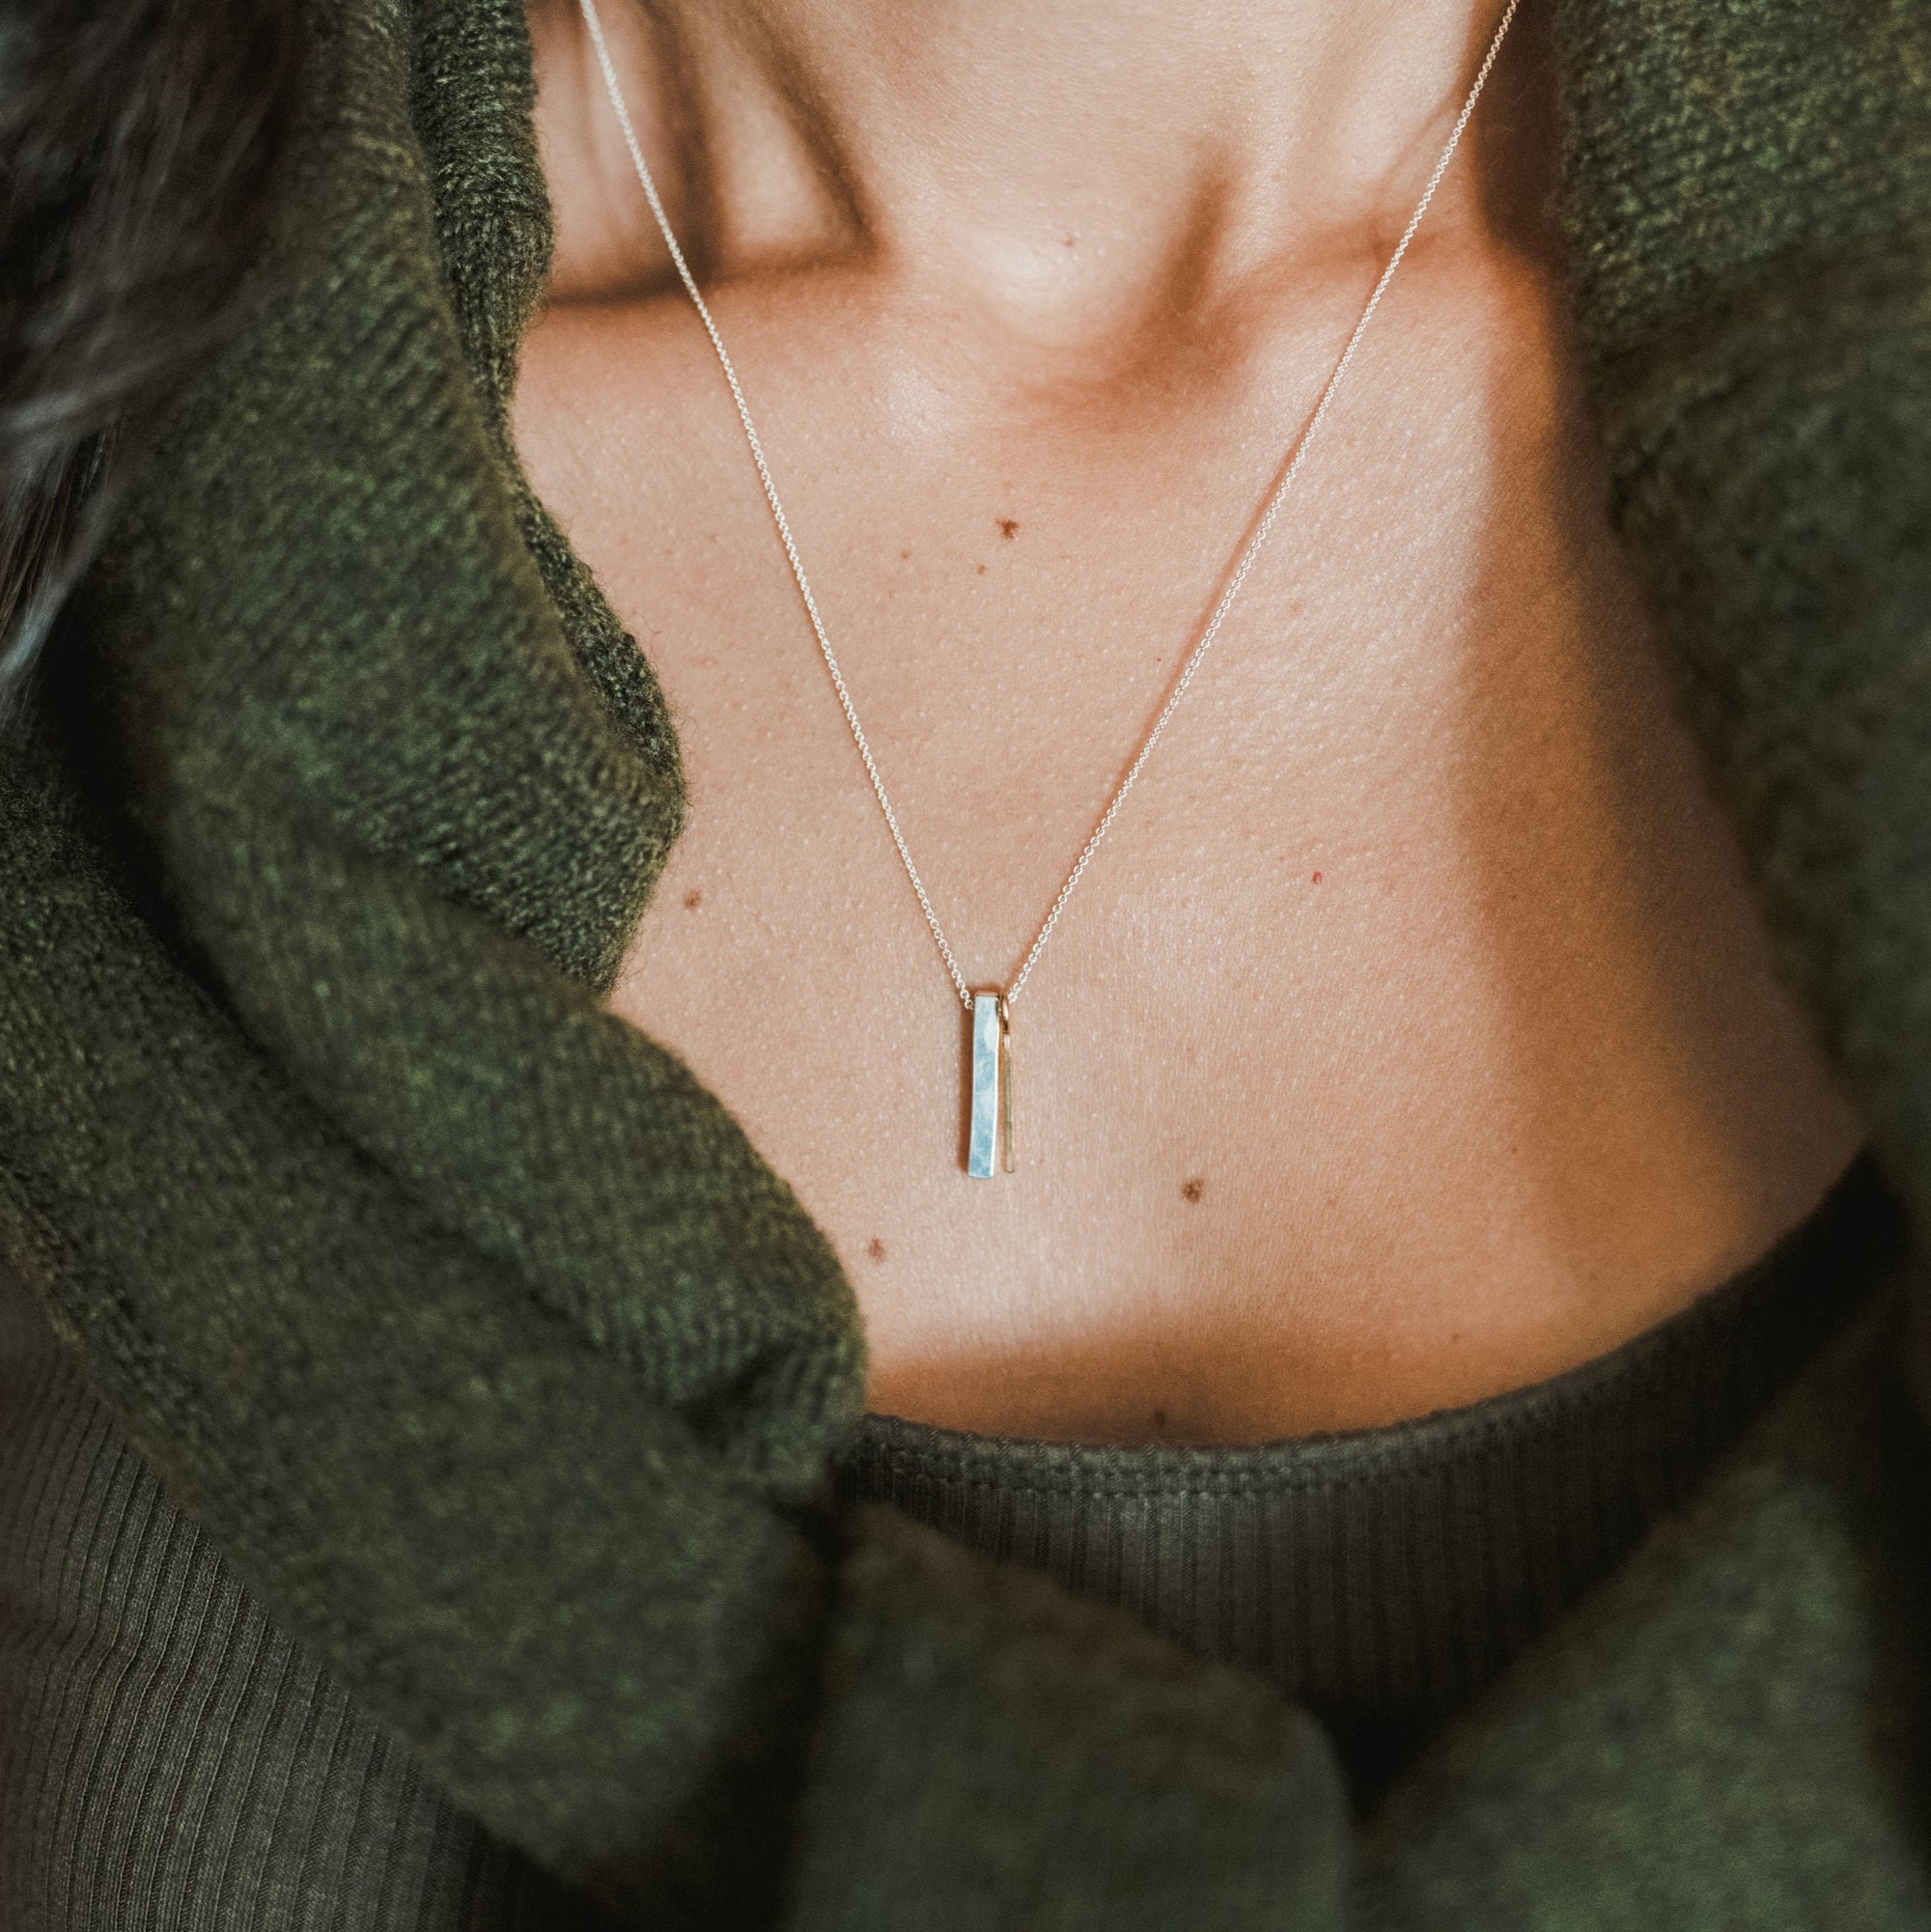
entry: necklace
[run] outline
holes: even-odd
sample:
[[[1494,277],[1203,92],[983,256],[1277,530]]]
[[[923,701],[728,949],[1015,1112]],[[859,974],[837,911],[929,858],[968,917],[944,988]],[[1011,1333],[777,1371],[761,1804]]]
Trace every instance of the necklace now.
[[[734,363],[672,229],[635,132],[594,0],[579,0],[613,111],[652,214],[724,375],[780,541],[838,703],[907,876],[970,1026],[970,1090],[966,1172],[978,1179],[1015,1170],[1011,1012],[1061,914],[1190,685],[1265,545],[1359,346],[1452,161],[1521,2],[1508,1],[1426,185],[1298,436],[1293,443],[1212,612],[1135,754],[1066,876],[1008,986],[973,988],[962,970],[918,872],[827,632]]]

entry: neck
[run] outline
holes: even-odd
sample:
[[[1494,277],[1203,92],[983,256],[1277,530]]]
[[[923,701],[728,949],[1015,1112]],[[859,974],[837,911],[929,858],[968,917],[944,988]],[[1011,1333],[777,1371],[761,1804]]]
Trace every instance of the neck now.
[[[662,165],[680,237],[714,275],[770,261],[857,255],[1027,334],[1081,338],[1163,317],[1223,309],[1230,295],[1337,248],[1371,252],[1397,233],[1462,99],[1498,14],[1498,0],[1199,0],[1183,8],[1134,0],[602,0],[601,12],[655,166]],[[546,87],[567,72],[565,119],[608,119],[573,0],[543,0],[535,16]],[[1468,170],[1456,170],[1430,223],[1436,233],[1477,205]],[[599,135],[605,172],[621,180],[606,142]]]

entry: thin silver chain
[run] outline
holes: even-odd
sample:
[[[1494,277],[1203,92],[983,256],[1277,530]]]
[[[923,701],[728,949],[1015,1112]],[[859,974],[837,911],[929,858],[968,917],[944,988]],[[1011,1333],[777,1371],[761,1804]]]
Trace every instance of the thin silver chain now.
[[[1148,733],[1062,883],[1004,996],[1008,1008],[1016,1000],[1066,906],[1196,674],[1273,529],[1346,373],[1455,155],[1522,0],[1508,0],[1478,70],[1427,183],[1314,406],[1208,621]],[[723,371],[777,531],[836,696],[903,866],[959,997],[969,1011],[973,993],[956,959],[912,856],[829,638],[734,363],[672,228],[634,129],[594,0],[579,0],[614,113],[657,225]]]

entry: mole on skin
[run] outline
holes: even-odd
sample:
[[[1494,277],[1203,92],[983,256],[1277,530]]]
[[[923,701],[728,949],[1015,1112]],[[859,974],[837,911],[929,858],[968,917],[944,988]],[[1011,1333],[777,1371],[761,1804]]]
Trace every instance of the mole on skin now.
[[[1181,1190],[1183,1196],[1189,1204],[1198,1203],[1204,1195],[1204,1179],[1196,1177],[1186,1180]]]

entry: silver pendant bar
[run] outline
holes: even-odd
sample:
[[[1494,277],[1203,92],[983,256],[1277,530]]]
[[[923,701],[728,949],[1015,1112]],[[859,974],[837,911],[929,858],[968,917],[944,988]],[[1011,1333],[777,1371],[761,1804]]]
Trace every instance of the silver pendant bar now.
[[[1002,1165],[1005,1172],[1015,1171],[1013,1137],[1010,1028],[1005,997],[998,990],[974,992],[971,1018],[971,1080],[966,1172],[972,1178],[992,1178]]]
[[[1004,1173],[1017,1171],[1013,1123],[1014,1109],[1014,1090],[1011,1025],[1009,1003],[1002,994],[999,1003],[1000,1031],[999,1053],[1001,1163]]]

